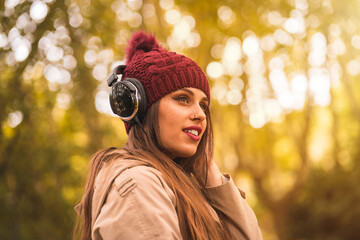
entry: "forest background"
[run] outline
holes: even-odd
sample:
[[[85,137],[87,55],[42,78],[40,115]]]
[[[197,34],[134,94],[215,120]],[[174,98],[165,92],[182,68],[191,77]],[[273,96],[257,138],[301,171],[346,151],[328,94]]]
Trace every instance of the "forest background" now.
[[[360,178],[360,39],[360,2],[355,0],[270,0],[266,1],[254,0],[193,1],[187,0],[64,0],[4,0],[0,5],[0,239],[70,239],[76,216],[73,207],[80,201],[91,155],[100,149],[112,146],[121,147],[128,140],[122,122],[111,113],[108,102],[108,88],[105,81],[112,68],[124,61],[124,48],[133,32],[141,29],[155,34],[165,48],[191,57],[203,68],[210,80],[212,101],[211,109],[215,128],[215,159],[223,171],[231,174],[238,187],[247,192],[247,200],[256,213],[265,239],[360,239],[360,189],[358,185]]]

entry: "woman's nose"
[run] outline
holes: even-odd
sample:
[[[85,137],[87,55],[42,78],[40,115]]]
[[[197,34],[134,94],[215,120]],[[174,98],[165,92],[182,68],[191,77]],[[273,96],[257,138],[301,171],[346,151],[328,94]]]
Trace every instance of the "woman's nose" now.
[[[193,120],[198,120],[202,121],[206,119],[206,115],[204,111],[205,110],[200,107],[200,106],[196,106],[198,107],[195,107],[193,113],[191,113],[190,118]]]

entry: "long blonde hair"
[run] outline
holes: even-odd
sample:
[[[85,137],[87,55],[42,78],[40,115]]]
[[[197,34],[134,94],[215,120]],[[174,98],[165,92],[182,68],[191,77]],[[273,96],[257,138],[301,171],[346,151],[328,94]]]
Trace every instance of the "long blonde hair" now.
[[[122,149],[110,148],[99,151],[93,157],[91,163],[90,172],[81,206],[82,224],[81,239],[91,239],[91,223],[92,219],[91,208],[95,179],[104,163],[120,159],[137,159],[153,167],[162,173],[162,176],[174,193],[177,205],[176,209],[178,217],[181,234],[184,239],[209,239],[220,240],[231,239],[229,231],[224,222],[221,212],[214,208],[220,218],[220,223],[216,221],[209,208],[209,202],[204,187],[206,183],[206,172],[207,158],[211,159],[213,152],[213,135],[209,110],[206,111],[207,127],[201,140],[194,156],[187,158],[170,159],[165,153],[161,143],[159,140],[158,111],[159,100],[151,106],[146,114],[142,126],[136,125],[131,127],[127,144]]]

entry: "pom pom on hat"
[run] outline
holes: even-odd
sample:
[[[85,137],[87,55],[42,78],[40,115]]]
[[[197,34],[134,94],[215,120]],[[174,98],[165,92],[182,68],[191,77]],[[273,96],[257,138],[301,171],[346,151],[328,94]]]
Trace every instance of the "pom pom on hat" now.
[[[148,35],[144,32],[143,31],[139,31],[139,32],[134,33],[132,37],[126,50],[126,63],[129,63],[137,50],[143,50],[144,52],[148,52],[155,48],[160,48],[160,46],[156,39],[154,35],[150,34]]]
[[[182,88],[196,88],[202,90],[210,101],[210,90],[208,81],[206,75],[198,65],[191,59],[183,55],[168,51],[160,46],[155,37],[155,36],[141,31],[134,33],[126,49],[126,67],[122,75],[122,79],[127,78],[135,78],[141,82],[145,90],[147,99],[147,108],[164,96],[172,92]],[[131,125],[125,123],[127,134],[130,131]]]

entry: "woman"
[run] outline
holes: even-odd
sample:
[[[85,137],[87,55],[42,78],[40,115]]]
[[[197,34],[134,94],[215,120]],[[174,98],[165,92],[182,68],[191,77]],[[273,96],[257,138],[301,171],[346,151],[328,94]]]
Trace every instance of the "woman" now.
[[[263,239],[255,215],[246,202],[244,193],[237,189],[229,175],[222,175],[213,159],[213,137],[209,110],[210,94],[208,81],[203,71],[194,61],[182,55],[167,51],[159,46],[154,36],[139,32],[134,34],[127,49],[126,65],[118,66],[108,80],[108,84],[112,87],[110,101],[113,110],[124,122],[129,137],[126,145],[121,149],[111,148],[100,151],[93,156],[90,173],[82,201],[76,208],[83,221],[82,239]],[[117,74],[123,75],[121,81],[117,81]]]

